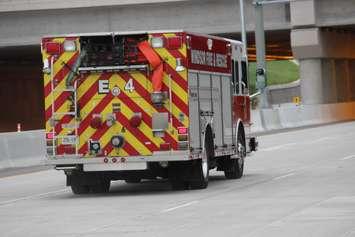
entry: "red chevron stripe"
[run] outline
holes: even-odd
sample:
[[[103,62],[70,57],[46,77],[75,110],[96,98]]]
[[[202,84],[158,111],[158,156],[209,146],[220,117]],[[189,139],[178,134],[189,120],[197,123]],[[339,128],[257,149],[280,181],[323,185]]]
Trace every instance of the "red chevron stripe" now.
[[[187,79],[185,79],[178,73],[168,64],[166,62],[165,67],[165,71],[166,73],[171,75],[173,80],[184,90],[187,91],[188,85]]]
[[[101,75],[92,85],[79,100],[78,103],[78,105],[79,109],[84,107],[97,92],[97,81],[102,79],[106,79],[107,75],[105,74],[101,74]],[[62,130],[63,130],[61,126],[63,124],[70,122],[70,121],[73,117],[70,115],[66,115],[62,117],[62,118],[56,126],[55,130],[58,135]],[[88,74],[87,74],[84,79],[79,80],[82,81],[86,79],[90,75]],[[80,84],[78,87],[78,90],[80,90]]]
[[[126,142],[122,148],[123,149],[124,149],[127,153],[128,154],[132,156],[136,156],[140,154],[139,153],[130,143]],[[108,155],[112,152],[114,148],[113,147],[109,142],[103,149]]]
[[[188,110],[189,112],[187,104],[185,104],[173,91],[172,96],[172,101],[175,105],[176,106],[186,115],[188,116]],[[168,92],[169,88],[164,84],[163,85],[163,90],[167,90]]]
[[[133,84],[135,85],[135,90],[136,90],[138,94],[142,95],[146,95],[146,94],[150,95],[150,94],[145,88],[140,85],[138,81],[136,81],[132,76],[132,79],[137,83]],[[130,78],[131,78],[128,73],[123,73],[119,75],[127,82]],[[176,121],[179,123],[173,123],[177,126],[183,126],[181,122],[173,115],[172,114],[174,121]],[[160,112],[170,112],[164,107],[160,108],[157,108],[157,111]],[[151,104],[150,98],[145,96],[146,97],[141,97],[149,104]],[[174,92],[172,93],[173,99],[173,104],[174,102],[174,98],[179,98],[177,96]],[[168,91],[168,87],[163,84],[163,89],[167,91]],[[182,109],[187,109],[187,105],[186,107]],[[151,122],[149,125],[151,126]],[[175,99],[176,102],[177,99]],[[184,113],[184,110],[183,111]]]
[[[130,101],[130,105],[133,106],[130,108],[134,108],[134,112],[142,112],[142,118],[150,127],[152,126],[151,121],[152,120],[150,115],[149,115],[143,110],[132,100],[129,97],[125,99],[131,100]],[[147,90],[146,90],[142,87],[140,85],[137,81],[135,84],[135,88],[138,93],[138,94],[147,93],[149,94]],[[171,144],[176,143],[176,147],[177,145],[177,144],[174,138],[169,135],[171,134],[166,133],[166,136],[162,137],[165,142],[170,142]],[[176,117],[172,115],[173,117],[173,123],[177,126],[184,126]],[[124,73],[126,74],[120,74],[121,77],[127,82],[130,78],[128,73]],[[163,108],[157,110],[160,112],[167,112],[170,114],[167,109],[163,107]],[[152,104],[151,103],[146,97],[142,97],[142,99],[145,99],[148,104]],[[131,78],[135,80],[133,77]],[[165,89],[167,90],[166,86]],[[176,97],[176,96],[177,95],[173,96]]]
[[[59,84],[65,77],[68,74],[69,70],[67,67],[63,66],[60,71],[58,71],[56,75],[53,78],[57,80],[57,84]],[[52,91],[51,86],[51,82],[49,82],[44,88],[44,95],[46,99],[50,94]],[[46,122],[51,118],[52,114],[51,110],[51,106],[46,110],[45,111],[45,120]],[[72,65],[76,59],[78,55],[78,53],[77,53],[73,55],[67,63],[68,65]],[[66,99],[63,99],[63,93],[56,99],[59,99],[58,102],[58,108],[64,103]],[[55,101],[57,104],[57,100]]]
[[[108,104],[112,101],[112,97],[114,97],[110,94],[107,94],[99,103],[85,118],[80,124],[78,131],[79,136],[87,129],[90,124],[91,119],[93,114],[100,113],[101,113]],[[87,145],[86,143],[81,147],[79,149],[79,153],[81,154],[85,154],[87,150]]]
[[[80,108],[83,108],[92,98],[94,96],[98,93],[98,88],[97,83],[93,83],[92,85],[85,93],[80,99],[78,104]],[[92,118],[88,118],[90,114],[92,115],[97,106],[96,106],[93,111],[91,111],[89,115],[88,115],[81,121],[79,131],[78,130],[79,135],[89,126],[91,119]],[[97,78],[96,82],[100,80],[107,79],[109,79],[112,75],[112,73],[102,73],[98,79]],[[105,97],[101,100],[99,104],[109,96],[112,96],[110,92],[109,94],[105,95]],[[105,106],[110,102],[109,100]]]
[[[64,79],[69,72],[70,71],[66,66],[62,65],[60,70],[54,75],[54,79],[57,80],[57,85]],[[79,54],[80,53],[75,53],[66,63],[70,66],[72,66],[77,58]],[[49,82],[44,88],[44,92],[45,92],[44,96],[47,97],[51,92],[51,83]],[[57,61],[60,60],[61,55],[60,55],[57,60]]]

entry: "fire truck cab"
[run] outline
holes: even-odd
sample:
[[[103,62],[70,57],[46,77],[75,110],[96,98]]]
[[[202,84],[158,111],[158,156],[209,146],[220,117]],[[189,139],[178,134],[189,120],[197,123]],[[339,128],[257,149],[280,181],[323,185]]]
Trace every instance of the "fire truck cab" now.
[[[208,187],[209,171],[215,168],[219,171],[223,171],[227,179],[242,178],[245,156],[256,150],[257,144],[256,139],[250,135],[250,103],[247,67],[247,55],[241,42],[224,38],[181,31],[151,31],[149,32],[118,32],[87,34],[77,34],[43,37],[42,44],[47,155],[46,164],[55,166],[56,170],[64,170],[67,178],[67,184],[75,194],[108,192],[111,180],[124,180],[128,182],[139,182],[143,179],[151,179],[164,178],[169,179],[173,189],[199,189]]]

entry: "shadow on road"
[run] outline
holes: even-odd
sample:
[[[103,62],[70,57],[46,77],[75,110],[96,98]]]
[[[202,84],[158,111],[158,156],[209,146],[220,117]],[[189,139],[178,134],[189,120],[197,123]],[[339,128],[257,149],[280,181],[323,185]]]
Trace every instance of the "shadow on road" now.
[[[205,192],[212,191],[216,189],[221,189],[239,185],[243,186],[243,179],[257,178],[261,175],[255,174],[250,174],[244,175],[242,179],[227,180],[223,175],[215,175],[210,176],[209,185],[207,189],[195,190],[181,190],[177,191],[172,189],[170,184],[168,180],[163,179],[153,180],[143,180],[142,182],[135,184],[128,184],[123,181],[111,181],[110,193],[99,194],[95,194],[75,195],[70,193],[70,195],[66,195],[65,198],[89,198],[121,196],[137,196],[158,195],[185,194],[201,192]],[[60,197],[63,198],[63,196]]]

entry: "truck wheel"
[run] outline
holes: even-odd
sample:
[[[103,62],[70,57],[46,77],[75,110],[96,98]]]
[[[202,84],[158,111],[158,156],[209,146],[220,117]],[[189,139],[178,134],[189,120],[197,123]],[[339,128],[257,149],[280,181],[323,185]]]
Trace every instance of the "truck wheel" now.
[[[213,158],[214,154],[214,150],[212,137],[212,133],[210,129],[209,128],[206,132],[205,141],[205,149],[202,154],[202,159],[197,161],[198,162],[194,164],[192,168],[193,172],[193,178],[190,183],[191,190],[192,189],[203,189],[207,188],[209,179],[209,161]]]
[[[86,185],[72,184],[71,187],[73,194],[85,194],[89,193],[89,187]]]
[[[226,163],[225,171],[224,171],[226,179],[238,179],[242,177],[243,176],[244,164],[244,160],[246,153],[244,135],[242,132],[238,132],[237,147],[239,155],[240,158],[236,159],[227,158]]]
[[[102,180],[99,184],[91,185],[90,184],[90,188],[92,192],[93,193],[105,193],[109,192],[110,186],[110,180]]]
[[[237,159],[232,159],[228,160],[228,162],[230,166],[228,170],[224,171],[226,179],[236,179],[241,178],[243,174],[244,164],[244,158],[239,158]]]

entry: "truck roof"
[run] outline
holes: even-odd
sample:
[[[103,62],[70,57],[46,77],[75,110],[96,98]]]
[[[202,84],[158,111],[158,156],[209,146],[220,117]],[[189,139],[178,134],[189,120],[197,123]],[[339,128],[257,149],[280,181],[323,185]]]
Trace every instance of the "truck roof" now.
[[[145,34],[166,33],[180,33],[184,32],[188,34],[207,37],[215,39],[225,40],[235,44],[241,44],[243,43],[239,41],[226,38],[207,34],[192,32],[187,31],[180,29],[176,29],[178,30],[159,30],[139,31],[122,31],[106,32],[102,32],[82,33],[75,33],[65,34],[51,35],[47,35],[43,36],[43,38],[47,38],[66,37],[70,37],[91,36],[95,36],[114,35],[124,35],[141,34]]]

